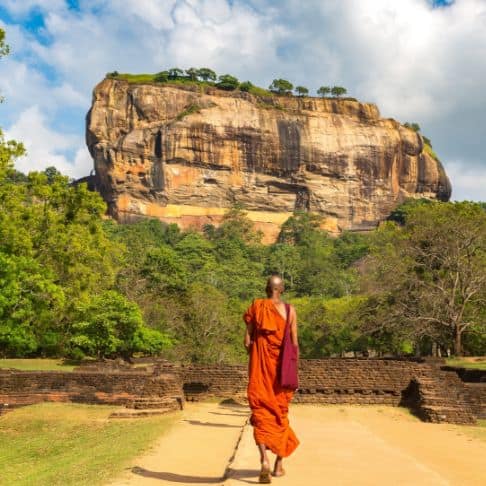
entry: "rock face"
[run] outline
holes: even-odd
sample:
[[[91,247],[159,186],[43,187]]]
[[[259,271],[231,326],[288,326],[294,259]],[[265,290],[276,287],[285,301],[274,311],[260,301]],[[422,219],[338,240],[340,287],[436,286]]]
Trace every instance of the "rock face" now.
[[[448,200],[452,189],[440,162],[428,154],[420,135],[391,119],[381,119],[376,106],[349,100],[285,97],[258,98],[246,93],[182,85],[130,84],[125,81],[105,79],[94,89],[92,106],[87,118],[87,143],[95,165],[94,183],[108,204],[110,213],[121,222],[149,215],[187,228],[193,226],[199,228],[207,223],[218,224],[227,209],[241,203],[257,227],[263,230],[266,241],[274,240],[282,223],[296,210],[317,212],[325,216],[324,227],[335,234],[343,230],[364,230],[373,228],[407,197],[421,197]]]

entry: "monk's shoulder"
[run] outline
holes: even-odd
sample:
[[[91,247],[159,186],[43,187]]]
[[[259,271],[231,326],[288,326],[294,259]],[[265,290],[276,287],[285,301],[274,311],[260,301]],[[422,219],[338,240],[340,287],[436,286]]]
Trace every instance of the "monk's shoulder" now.
[[[260,306],[264,304],[267,299],[261,298],[257,298],[253,300],[252,304],[256,306]]]

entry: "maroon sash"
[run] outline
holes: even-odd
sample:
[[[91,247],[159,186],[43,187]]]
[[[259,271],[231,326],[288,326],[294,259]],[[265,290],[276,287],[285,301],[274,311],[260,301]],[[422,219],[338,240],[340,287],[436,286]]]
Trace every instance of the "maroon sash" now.
[[[299,353],[298,346],[292,343],[290,327],[290,321],[289,317],[290,311],[290,305],[286,303],[285,306],[287,315],[285,332],[282,344],[280,370],[280,385],[284,388],[295,390],[298,388],[298,359]]]

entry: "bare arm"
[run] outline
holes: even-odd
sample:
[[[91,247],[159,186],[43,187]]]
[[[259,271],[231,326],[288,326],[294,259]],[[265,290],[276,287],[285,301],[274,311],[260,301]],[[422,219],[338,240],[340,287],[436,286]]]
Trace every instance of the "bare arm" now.
[[[296,346],[298,346],[298,342],[297,323],[297,317],[295,309],[292,305],[290,308],[290,330],[292,343]]]
[[[251,322],[247,324],[244,337],[244,345],[247,351],[249,352],[252,342],[251,337],[253,333],[253,322],[252,324]]]

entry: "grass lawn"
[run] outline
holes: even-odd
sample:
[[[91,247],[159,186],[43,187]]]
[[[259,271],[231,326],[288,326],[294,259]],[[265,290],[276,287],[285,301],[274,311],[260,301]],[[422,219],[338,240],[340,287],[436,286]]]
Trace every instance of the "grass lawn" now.
[[[163,416],[133,419],[108,419],[109,414],[116,407],[96,405],[43,403],[17,409],[0,417],[0,485],[81,485],[95,485],[104,483],[130,465],[130,460],[148,449],[157,437],[168,429],[178,415],[177,413]]]
[[[474,357],[454,358],[450,358],[446,359],[446,364],[450,366],[469,368],[479,369],[486,370],[486,357]]]
[[[70,371],[74,369],[75,365],[71,364],[64,364],[63,359],[53,359],[35,358],[33,359],[0,359],[0,368],[13,368],[21,370],[47,370]]]

